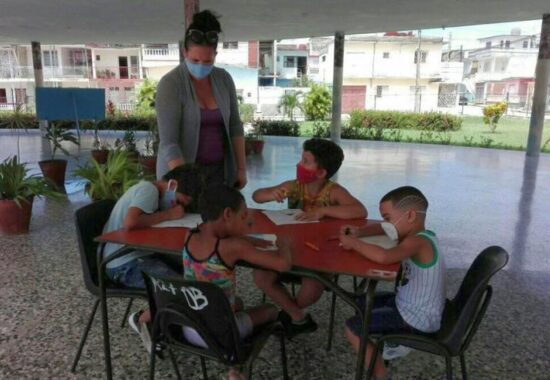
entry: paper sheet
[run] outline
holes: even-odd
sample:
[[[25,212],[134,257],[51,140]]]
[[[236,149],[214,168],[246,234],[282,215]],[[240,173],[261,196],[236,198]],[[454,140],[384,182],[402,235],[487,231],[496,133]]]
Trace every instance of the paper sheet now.
[[[397,242],[393,241],[388,237],[385,235],[377,235],[375,236],[363,237],[358,240],[360,240],[366,243],[367,243],[379,246],[385,249],[389,249],[395,247],[397,244]]]
[[[200,214],[186,214],[183,218],[174,220],[165,221],[158,224],[151,226],[157,228],[174,227],[178,227],[195,228],[198,224],[202,223],[202,220]]]
[[[283,210],[269,210],[261,211],[276,225],[284,225],[297,224],[314,223],[318,223],[318,221],[299,221],[295,219],[295,215],[303,211],[299,209],[287,209]]]
[[[271,242],[271,245],[266,247],[256,247],[257,249],[267,251],[277,250],[278,249],[276,245],[277,236],[274,234],[250,234],[247,236],[251,237],[264,240]]]

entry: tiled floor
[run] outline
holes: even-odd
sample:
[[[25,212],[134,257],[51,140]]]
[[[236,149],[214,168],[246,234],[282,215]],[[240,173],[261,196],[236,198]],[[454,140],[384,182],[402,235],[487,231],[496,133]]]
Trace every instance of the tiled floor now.
[[[523,153],[517,152],[425,145],[343,141],[346,159],[337,179],[365,203],[372,217],[378,217],[377,200],[386,192],[397,186],[409,184],[419,187],[430,200],[428,226],[438,233],[449,271],[449,296],[453,295],[466,269],[478,252],[488,245],[497,244],[507,249],[511,256],[508,267],[494,278],[494,296],[486,317],[467,355],[470,379],[550,379],[550,333],[549,326],[550,244],[550,155],[542,155],[539,160],[526,160]],[[69,374],[69,367],[93,301],[83,285],[73,223],[74,210],[88,203],[78,182],[73,182],[67,200],[60,203],[44,200],[35,201],[30,235],[0,238],[0,379],[29,379],[102,378],[103,362],[99,317],[95,321],[76,375]],[[354,359],[341,334],[344,320],[352,311],[347,307],[337,309],[337,337],[332,352],[324,351],[330,296],[326,295],[311,309],[320,325],[319,332],[298,338],[289,344],[289,365],[294,379],[352,379]],[[244,192],[248,199],[255,188],[293,177],[302,139],[267,137],[263,156],[249,159],[249,183]],[[116,379],[146,379],[148,361],[138,337],[126,328],[117,327],[126,305],[118,301],[110,301],[114,375]],[[444,362],[439,358],[415,352],[405,358],[396,360],[392,365],[394,379],[439,379],[444,377]],[[282,377],[277,356],[278,345],[273,340],[256,366],[256,378],[275,379]],[[39,160],[41,145],[38,136],[32,132],[21,137],[22,159],[34,165]],[[246,303],[260,302],[260,292],[250,289],[251,273],[239,269],[239,290]],[[0,160],[17,151],[15,135],[0,130]],[[186,379],[200,379],[200,367],[196,359],[181,356],[179,360]],[[156,378],[175,378],[168,363],[161,362]],[[85,136],[80,155],[83,162],[89,155],[90,136]],[[225,373],[223,368],[210,364],[210,375],[219,378]]]

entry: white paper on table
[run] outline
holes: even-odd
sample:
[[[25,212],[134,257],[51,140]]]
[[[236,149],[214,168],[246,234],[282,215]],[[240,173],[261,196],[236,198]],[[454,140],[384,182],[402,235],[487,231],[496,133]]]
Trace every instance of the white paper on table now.
[[[250,234],[247,236],[251,237],[264,240],[271,242],[271,245],[270,245],[266,247],[256,247],[257,249],[266,251],[270,251],[277,250],[278,248],[276,244],[277,236],[274,234]]]
[[[179,227],[194,228],[202,222],[200,214],[184,214],[186,215],[182,218],[174,220],[168,220],[152,226],[153,227],[158,228],[175,227]]]
[[[300,221],[295,219],[295,216],[303,211],[299,209],[286,209],[284,210],[267,210],[261,211],[276,225],[302,224],[307,223],[317,223],[320,221]]]
[[[392,240],[386,235],[377,235],[375,236],[363,237],[358,240],[360,240],[366,243],[376,245],[385,249],[389,249],[395,247],[398,243]]]

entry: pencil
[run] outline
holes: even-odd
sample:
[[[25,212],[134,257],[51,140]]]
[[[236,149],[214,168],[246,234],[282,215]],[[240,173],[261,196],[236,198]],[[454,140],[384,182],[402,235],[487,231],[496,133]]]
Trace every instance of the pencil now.
[[[313,244],[309,242],[305,242],[305,245],[310,248],[316,251],[320,251],[320,248]]]

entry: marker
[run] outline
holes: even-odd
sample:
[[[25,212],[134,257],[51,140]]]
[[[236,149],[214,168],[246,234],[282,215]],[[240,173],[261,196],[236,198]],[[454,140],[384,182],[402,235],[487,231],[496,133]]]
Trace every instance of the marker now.
[[[309,242],[305,242],[305,245],[310,248],[316,251],[320,251],[320,248],[313,244]]]

